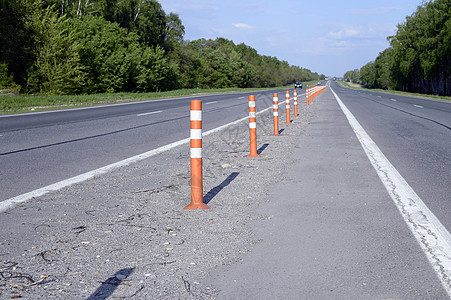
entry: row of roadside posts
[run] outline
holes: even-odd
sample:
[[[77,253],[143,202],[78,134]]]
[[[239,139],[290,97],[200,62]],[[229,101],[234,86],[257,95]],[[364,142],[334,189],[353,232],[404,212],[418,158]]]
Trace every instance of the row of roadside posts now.
[[[203,186],[202,163],[202,104],[201,100],[192,100],[190,112],[190,151],[191,185],[191,203],[183,209],[210,209],[203,201]],[[246,157],[259,157],[257,150],[256,113],[255,96],[250,94],[249,99],[249,125],[250,147],[250,154]],[[310,105],[316,96],[318,96],[327,86],[306,87],[306,105]],[[279,135],[278,100],[278,93],[273,93],[273,100],[274,135]],[[286,94],[286,124],[291,124],[290,109],[290,93],[287,89]],[[294,107],[294,116],[299,118],[298,110],[297,93],[296,88],[293,93]]]

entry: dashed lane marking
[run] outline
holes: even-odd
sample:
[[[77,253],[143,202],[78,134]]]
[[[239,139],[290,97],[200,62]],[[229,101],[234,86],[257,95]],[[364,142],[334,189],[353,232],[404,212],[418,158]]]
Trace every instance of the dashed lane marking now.
[[[145,113],[137,114],[137,116],[144,116],[148,115],[157,114],[162,112],[164,111],[152,111],[154,112],[149,112]]]

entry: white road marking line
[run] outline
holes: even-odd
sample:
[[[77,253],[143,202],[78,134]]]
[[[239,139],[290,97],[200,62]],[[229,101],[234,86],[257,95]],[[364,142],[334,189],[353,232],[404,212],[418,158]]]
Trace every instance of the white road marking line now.
[[[370,161],[404,219],[410,229],[428,258],[447,293],[451,298],[451,235],[432,212],[428,208],[412,188],[385,156],[376,144],[370,137],[334,91],[332,90],[337,102],[346,116]]]
[[[419,105],[412,105],[415,107],[420,108],[425,108],[423,106]]]
[[[390,99],[395,102],[398,100],[394,99]]]
[[[218,103],[216,102],[218,101],[215,101],[211,102],[205,103],[205,105],[212,104]]]
[[[237,99],[245,99],[247,97],[240,97]]]
[[[0,212],[3,212],[16,205],[44,195],[54,191],[57,191],[77,183],[80,183],[95,177],[112,171],[118,168],[132,164],[172,149],[190,142],[190,137],[158,148],[129,158],[85,173],[44,187],[0,202]],[[249,117],[247,116],[232,122],[202,133],[202,136],[206,136],[215,132],[220,131],[228,127],[244,121],[248,121]],[[257,115],[273,109],[272,104],[271,106],[258,112]]]
[[[155,114],[163,112],[164,111],[152,111],[154,112],[149,112],[145,113],[137,114],[137,116],[143,116],[148,115]]]
[[[378,96],[378,98],[382,98],[382,96]]]

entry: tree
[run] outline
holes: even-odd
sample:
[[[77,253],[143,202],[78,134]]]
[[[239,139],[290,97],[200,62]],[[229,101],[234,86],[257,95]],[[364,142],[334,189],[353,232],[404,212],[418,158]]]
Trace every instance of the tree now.
[[[103,10],[101,14],[107,21],[119,23],[120,27],[125,28],[130,32],[134,32],[138,35],[141,42],[150,47],[160,46],[164,47],[166,36],[167,22],[166,15],[161,6],[161,4],[154,0],[103,0],[103,4],[101,6]],[[175,15],[173,15],[174,20],[170,20],[175,22]]]
[[[371,63],[368,63],[360,69],[360,80],[365,87],[372,88],[376,87],[377,83],[376,72],[374,65],[374,62],[369,62]]]
[[[35,13],[33,22],[36,32],[36,60],[34,64],[28,71],[30,83],[28,88],[32,91],[47,94],[67,94],[80,92],[85,80],[86,75],[83,71],[78,54],[78,44],[71,33],[66,26],[67,20],[64,16],[60,17],[56,15],[52,7],[47,7],[40,13]]]
[[[165,51],[169,52],[177,50],[180,50],[180,45],[182,44],[184,35],[185,33],[185,29],[178,15],[173,13],[171,13],[166,17],[165,36],[164,45]]]
[[[360,69],[355,69],[351,71],[347,71],[343,76],[344,80],[350,82],[356,83],[360,82]]]
[[[9,72],[7,76],[13,75],[13,81],[22,86],[26,86],[27,82],[27,71],[33,64],[35,60],[34,43],[35,45],[34,32],[33,27],[30,19],[37,6],[32,1],[20,0],[2,0],[0,3],[0,63],[5,64]]]
[[[83,91],[86,93],[99,93],[131,90],[128,86],[131,63],[130,57],[139,57],[134,52],[140,49],[137,34],[129,34],[126,29],[120,28],[118,24],[109,22],[101,17],[93,16],[89,15],[79,19],[72,19],[71,27],[78,42],[80,43],[79,54],[81,62],[87,73],[87,83]]]
[[[194,41],[183,41],[184,27],[178,15],[173,13],[166,14],[156,0],[1,0],[0,5],[0,84],[14,86],[15,82],[23,86],[21,90],[30,93],[55,94],[160,91],[181,88],[240,87],[266,87],[290,84],[296,81],[317,79],[324,76],[296,66],[289,65],[287,61],[282,61],[277,58],[258,54],[256,50],[244,44],[235,45],[233,41],[222,38],[211,40],[201,39]]]
[[[451,48],[450,44],[451,36],[451,2],[448,0],[438,0],[426,2],[415,11],[411,16],[406,17],[406,21],[398,25],[398,30],[394,36],[389,37],[390,44],[392,48],[390,51],[391,65],[391,77],[393,84],[397,89],[414,92],[433,93],[444,95],[451,95],[451,83],[450,79],[451,71]]]

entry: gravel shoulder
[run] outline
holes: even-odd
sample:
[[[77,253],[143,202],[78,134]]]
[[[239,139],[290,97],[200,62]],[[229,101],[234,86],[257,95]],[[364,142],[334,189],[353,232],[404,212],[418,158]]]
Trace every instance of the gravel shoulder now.
[[[256,226],[269,221],[271,217],[257,210],[271,201],[269,195],[274,185],[286,179],[286,170],[291,165],[296,144],[304,135],[316,113],[316,101],[306,107],[304,97],[299,97],[299,116],[291,125],[284,125],[285,110],[279,107],[281,136],[273,136],[272,110],[257,116],[258,146],[261,158],[247,158],[249,151],[249,131],[247,122],[243,122],[203,138],[204,201],[208,202],[210,210],[187,211],[183,209],[190,201],[189,145],[182,146],[99,177],[32,200],[1,214],[0,245],[0,297],[6,299],[22,297],[28,299],[215,299],[218,295],[217,287],[208,280],[211,276],[242,261],[260,240],[255,233]]]

